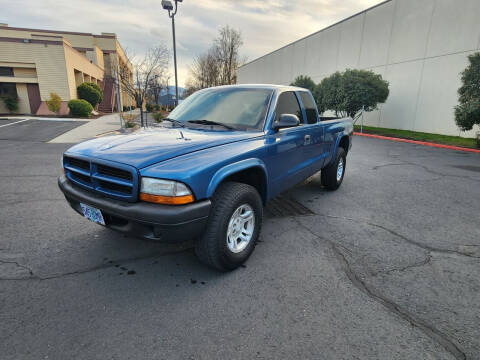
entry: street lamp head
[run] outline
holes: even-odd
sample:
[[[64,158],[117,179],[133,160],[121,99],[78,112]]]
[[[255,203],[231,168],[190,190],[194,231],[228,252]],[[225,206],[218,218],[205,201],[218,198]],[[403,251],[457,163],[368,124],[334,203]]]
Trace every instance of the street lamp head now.
[[[167,0],[162,0],[162,6],[164,10],[173,11],[173,5],[171,1]]]

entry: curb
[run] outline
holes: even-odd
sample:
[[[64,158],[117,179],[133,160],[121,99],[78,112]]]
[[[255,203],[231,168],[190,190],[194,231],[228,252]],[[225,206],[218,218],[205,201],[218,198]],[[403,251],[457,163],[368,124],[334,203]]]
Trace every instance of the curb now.
[[[455,146],[440,144],[428,142],[412,140],[392,137],[377,135],[364,133],[354,132],[354,135],[367,137],[385,140],[408,143],[432,147],[441,148],[460,151],[478,153],[480,154],[480,149],[474,149]]]

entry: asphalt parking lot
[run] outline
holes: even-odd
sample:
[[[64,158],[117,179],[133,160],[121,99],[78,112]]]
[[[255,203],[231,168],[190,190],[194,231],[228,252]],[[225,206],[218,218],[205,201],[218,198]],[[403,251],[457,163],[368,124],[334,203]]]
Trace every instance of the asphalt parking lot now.
[[[320,187],[318,174],[277,199],[266,220],[257,249],[243,268],[223,275],[198,264],[190,244],[166,245],[124,237],[83,219],[69,207],[57,187],[56,179],[60,171],[60,154],[70,145],[44,143],[79,124],[73,123],[31,121],[0,128],[0,228],[0,355],[4,359],[480,359],[480,155],[463,152],[357,137],[347,160],[346,178],[337,192],[328,192]],[[282,204],[294,202],[311,213],[297,215],[281,211]]]

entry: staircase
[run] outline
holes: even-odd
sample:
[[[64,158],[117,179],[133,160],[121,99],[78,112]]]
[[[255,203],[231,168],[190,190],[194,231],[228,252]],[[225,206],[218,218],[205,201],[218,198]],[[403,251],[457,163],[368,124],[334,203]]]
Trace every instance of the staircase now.
[[[113,79],[109,77],[104,78],[103,95],[103,99],[101,103],[99,104],[98,111],[104,113],[111,113],[115,110],[116,104],[116,93]]]

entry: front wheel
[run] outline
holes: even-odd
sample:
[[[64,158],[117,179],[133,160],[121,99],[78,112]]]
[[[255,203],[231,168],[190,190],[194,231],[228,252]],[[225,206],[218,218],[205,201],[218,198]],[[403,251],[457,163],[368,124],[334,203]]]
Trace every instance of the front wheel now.
[[[197,241],[195,249],[198,257],[202,262],[221,271],[233,270],[245,262],[254,250],[261,228],[263,217],[263,208],[260,196],[255,188],[247,184],[231,182],[227,182],[219,186],[212,199],[212,207],[205,232],[201,238]]]
[[[345,172],[346,164],[346,155],[345,150],[340,146],[337,151],[336,157],[334,161],[329,165],[321,171],[321,182],[323,186],[330,190],[335,190],[339,188],[343,180]]]

